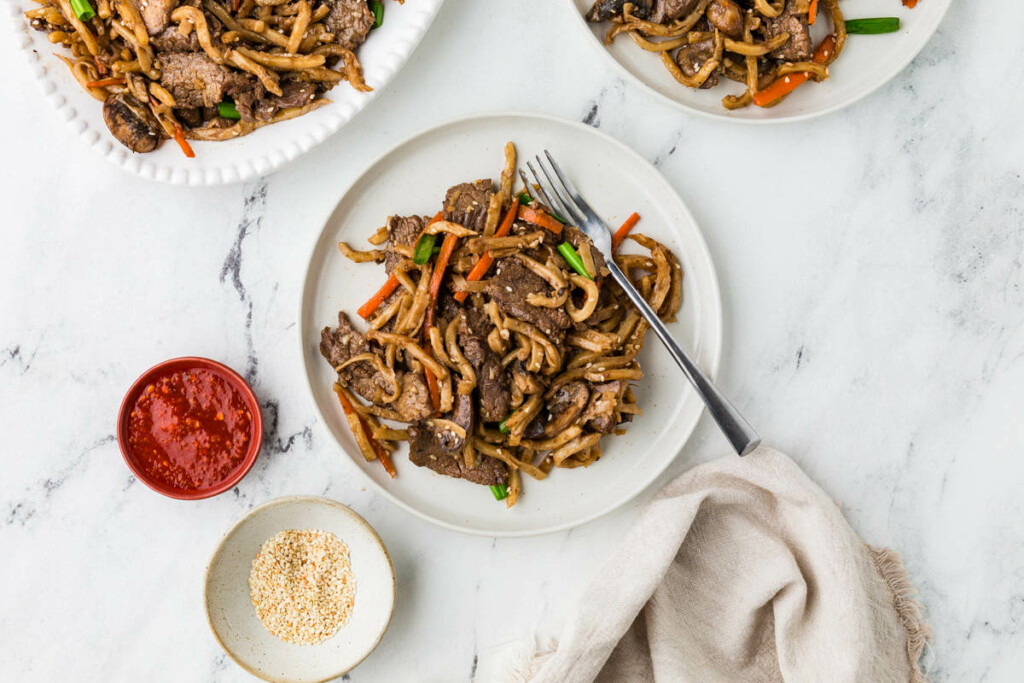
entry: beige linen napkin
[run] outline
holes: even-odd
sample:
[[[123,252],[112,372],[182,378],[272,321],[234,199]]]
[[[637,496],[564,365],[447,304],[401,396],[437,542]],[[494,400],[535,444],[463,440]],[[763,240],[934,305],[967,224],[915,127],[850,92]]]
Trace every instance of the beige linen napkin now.
[[[640,517],[585,592],[555,644],[507,656],[501,669],[506,680],[536,683],[633,682],[663,683],[765,681],[808,682],[924,682],[918,663],[927,633],[900,558],[892,551],[868,547],[847,524],[838,506],[783,453],[763,447],[746,458],[725,457],[693,469],[671,482],[642,510]]]

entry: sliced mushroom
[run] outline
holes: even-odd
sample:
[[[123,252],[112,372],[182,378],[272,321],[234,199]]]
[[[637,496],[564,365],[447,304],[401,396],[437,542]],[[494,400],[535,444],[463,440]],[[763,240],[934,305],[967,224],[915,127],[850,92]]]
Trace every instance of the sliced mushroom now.
[[[544,435],[549,438],[555,436],[573,423],[587,405],[590,397],[590,391],[583,382],[571,382],[558,390],[547,407],[550,417],[544,431]]]
[[[743,36],[744,18],[743,12],[737,3],[732,0],[713,0],[707,8],[706,17],[710,24],[732,38],[737,40]]]
[[[159,124],[148,108],[128,93],[119,93],[106,98],[103,105],[103,113],[104,121],[116,139],[134,152],[143,153],[153,151],[160,141],[161,131]]]

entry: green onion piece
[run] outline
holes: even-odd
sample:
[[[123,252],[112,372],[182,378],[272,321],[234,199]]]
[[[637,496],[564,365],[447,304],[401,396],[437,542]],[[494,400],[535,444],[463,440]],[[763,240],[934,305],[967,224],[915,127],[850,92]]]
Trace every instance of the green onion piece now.
[[[549,208],[547,212],[550,216],[556,220],[564,225],[568,225],[569,223],[552,210]]]
[[[384,8],[383,3],[379,0],[372,0],[370,4],[370,8],[374,16],[373,29],[378,28],[383,24]]]
[[[532,197],[524,190],[519,193],[518,197],[520,205],[525,206],[530,206],[532,203]]]
[[[70,0],[71,7],[77,18],[83,21],[87,21],[91,19],[95,16],[95,12],[90,4],[88,0]]]
[[[434,246],[436,239],[436,235],[432,234],[423,234],[416,243],[413,259],[414,263],[422,265],[429,261],[433,253]]]
[[[567,242],[563,242],[558,247],[559,252],[570,266],[579,274],[593,281],[593,277],[588,273],[582,260],[571,244]]]
[[[871,18],[853,19],[845,21],[845,25],[847,33],[852,34],[883,34],[897,32],[900,28],[900,19],[897,17],[880,17],[876,18]]]
[[[235,120],[240,120],[241,116],[233,102],[229,101],[224,101],[217,104],[218,115],[223,118]]]
[[[499,484],[497,485],[492,485],[489,487],[496,500],[501,501],[508,497],[507,484]]]
[[[507,426],[506,421],[507,423],[507,417],[505,421],[504,419],[499,425],[499,431],[503,434],[510,434],[510,430]]]

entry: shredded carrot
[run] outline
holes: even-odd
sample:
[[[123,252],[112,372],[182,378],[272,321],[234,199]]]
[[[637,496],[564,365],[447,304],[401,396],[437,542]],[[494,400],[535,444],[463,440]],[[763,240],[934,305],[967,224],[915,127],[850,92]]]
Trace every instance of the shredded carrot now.
[[[919,0],[903,0],[903,5],[907,7],[908,8],[913,9],[916,5],[918,1]]]
[[[518,210],[518,218],[525,221],[538,225],[552,232],[557,235],[561,234],[563,227],[561,223],[542,210],[529,207],[520,207]]]
[[[809,79],[811,75],[806,72],[789,74],[780,78],[764,89],[753,95],[753,102],[758,106],[765,107],[775,102],[790,93]],[[813,56],[813,61],[820,64],[824,64],[832,54],[836,44],[835,36],[830,34],[820,43]]]
[[[94,81],[90,81],[86,83],[86,86],[91,88],[96,87],[104,87],[116,85],[125,85],[125,79],[120,77],[114,77],[112,78],[107,78]]]
[[[429,286],[429,300],[426,317],[426,322],[425,326],[429,328],[433,323],[434,310],[438,296],[442,279],[451,256],[454,251],[458,236],[448,233],[445,237],[432,276]]]
[[[399,284],[397,277],[391,275],[382,287],[365,303],[356,311],[363,319],[368,319],[374,312],[395,290]],[[442,212],[438,212],[431,220],[428,224],[428,226],[442,219]]]
[[[381,288],[365,303],[356,311],[363,319],[368,319],[373,313],[395,290],[399,286],[399,281],[396,276],[391,275]]]
[[[364,432],[367,439],[386,472],[393,478],[396,476],[396,471],[388,453],[373,436],[368,424],[357,411],[339,387],[335,384],[334,389],[344,412],[348,415],[356,417]]]
[[[633,212],[626,220],[618,230],[614,234],[611,241],[613,251],[617,250],[625,238],[640,219],[639,213]]]
[[[808,13],[808,23],[813,26],[816,22],[816,19],[819,0],[811,0]]]
[[[434,374],[429,368],[424,368],[428,388],[431,400],[434,410],[435,417],[440,417],[440,394],[436,376]]]
[[[185,137],[182,127],[180,125],[176,125],[174,129],[174,138],[175,140],[181,148],[184,154],[188,158],[194,158],[195,154]]]
[[[493,258],[487,251],[480,256],[478,261],[474,265],[465,279],[470,282],[479,281],[486,274],[490,266],[493,262]],[[502,237],[508,234],[518,213],[519,207],[519,197],[516,196],[495,233],[494,237]],[[469,292],[462,291],[456,293],[453,297],[460,303],[465,302]]]

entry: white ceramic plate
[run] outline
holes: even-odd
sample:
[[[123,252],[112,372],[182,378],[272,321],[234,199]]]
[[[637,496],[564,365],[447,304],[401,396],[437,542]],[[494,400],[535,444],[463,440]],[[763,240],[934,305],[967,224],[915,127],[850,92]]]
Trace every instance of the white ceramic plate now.
[[[724,79],[716,88],[697,90],[681,86],[667,71],[656,54],[644,51],[626,36],[619,36],[610,47],[603,43],[609,23],[592,24],[585,21],[585,14],[593,4],[593,0],[567,0],[567,6],[574,17],[573,22],[590,34],[592,46],[630,77],[666,101],[688,111],[716,118],[746,123],[778,123],[808,119],[834,111],[853,103],[875,91],[899,73],[920,51],[937,29],[952,0],[921,0],[913,10],[906,9],[899,0],[860,0],[840,3],[847,18],[897,16],[901,19],[901,30],[895,34],[875,35],[850,35],[841,56],[830,68],[830,78],[821,83],[807,83],[778,105],[767,109],[754,106],[728,112],[720,103],[725,94],[742,94],[742,85]],[[830,28],[827,12],[818,12],[823,16],[814,28],[814,36],[824,35]]]
[[[252,510],[227,533],[212,556],[206,573],[205,606],[210,626],[219,643],[238,664],[254,675],[269,681],[308,683],[330,680],[346,673],[366,658],[380,641],[390,621],[395,601],[395,579],[393,566],[381,539],[365,520],[348,507],[327,498],[292,496],[273,500]],[[279,532],[290,529],[311,529],[332,532],[348,546],[356,589],[353,610],[349,621],[335,636],[315,645],[298,645],[287,643],[268,632],[259,620],[251,603],[248,580],[253,561],[264,543]]]
[[[383,267],[373,264],[351,264],[335,247],[341,239],[358,248],[390,215],[431,214],[439,208],[447,188],[462,181],[498,177],[503,161],[503,145],[510,140],[516,144],[521,160],[548,149],[609,224],[618,225],[634,210],[643,216],[637,229],[669,244],[680,257],[684,271],[684,302],[679,322],[669,326],[706,372],[717,372],[722,338],[721,305],[714,267],[701,233],[681,199],[652,166],[628,148],[590,127],[556,118],[529,114],[497,113],[461,119],[427,130],[400,144],[363,172],[327,219],[310,259],[301,302],[300,335],[303,364],[318,412],[350,462],[354,463],[389,500],[430,521],[457,530],[484,535],[505,536],[538,534],[571,527],[608,512],[635,496],[671,462],[697,423],[704,406],[652,334],[640,357],[646,375],[635,390],[645,414],[629,425],[626,435],[602,440],[603,458],[587,469],[555,470],[545,482],[524,478],[524,495],[512,510],[494,500],[488,488],[449,478],[410,464],[404,447],[396,456],[397,479],[389,479],[378,462],[366,462],[356,446],[332,388],[336,375],[318,351],[321,329],[336,324],[339,308],[348,311],[356,323],[355,310],[383,283]]]
[[[28,8],[38,6],[28,0],[6,1],[0,13],[16,44],[20,47],[45,97],[86,144],[117,166],[147,178],[178,184],[211,185],[239,182],[272,172],[310,150],[348,122],[390,83],[422,39],[444,0],[417,0],[400,5],[394,0],[385,0],[385,20],[381,27],[372,31],[367,40],[357,51],[367,83],[375,89],[369,93],[358,93],[345,83],[341,83],[326,94],[332,103],[298,118],[262,128],[243,138],[218,142],[191,142],[196,154],[194,159],[187,159],[173,141],[165,140],[154,153],[136,154],[124,147],[110,134],[102,118],[101,104],[83,91],[54,52],[66,53],[64,47],[50,45],[44,33],[32,30],[23,14]]]

